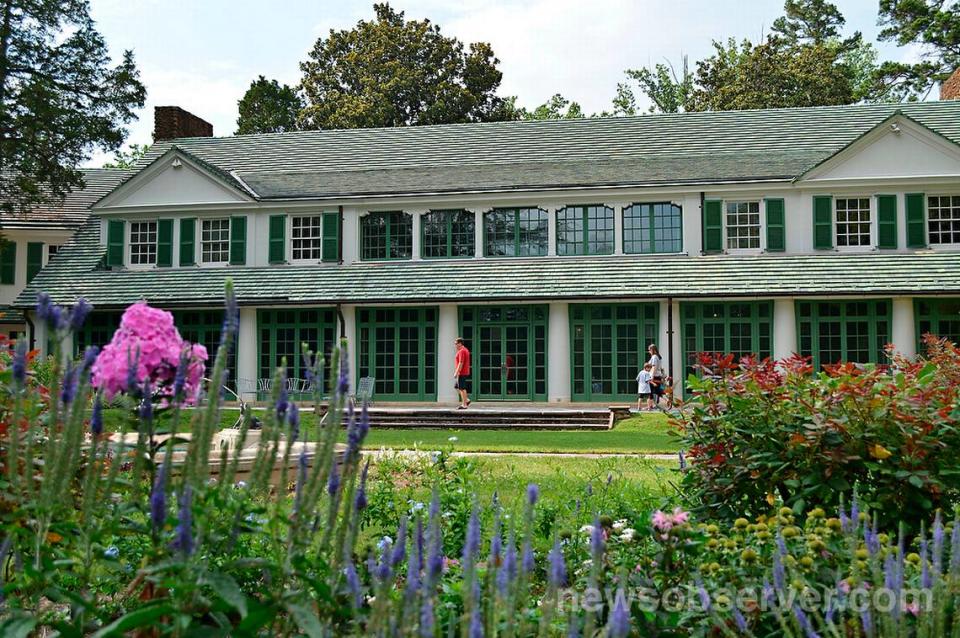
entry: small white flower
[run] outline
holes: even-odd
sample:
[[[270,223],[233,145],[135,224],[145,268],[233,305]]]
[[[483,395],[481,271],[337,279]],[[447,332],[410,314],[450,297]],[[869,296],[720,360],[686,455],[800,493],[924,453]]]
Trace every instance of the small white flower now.
[[[449,442],[456,442],[458,441],[458,437],[456,436],[450,436],[448,439]]]
[[[236,482],[235,487],[237,489],[243,489],[247,487],[247,483],[246,482],[241,480]]]
[[[411,502],[410,509],[411,513],[416,513],[421,511],[425,508],[425,504],[421,502]]]
[[[633,541],[636,534],[636,530],[631,528],[625,528],[619,537],[621,541],[629,543]]]
[[[383,550],[385,546],[392,545],[393,541],[391,537],[387,536],[383,536],[377,545],[378,549]]]
[[[612,529],[618,532],[623,531],[627,524],[627,522],[624,518],[616,521],[612,525]]]
[[[436,451],[435,451],[430,454],[431,461],[434,463],[438,463],[441,457],[441,453]]]
[[[104,550],[104,556],[109,559],[116,560],[119,556],[119,549],[115,546],[110,546]]]
[[[586,568],[590,568],[592,565],[592,560],[590,559],[588,559],[583,561],[583,566]]]
[[[579,529],[580,533],[589,534],[593,532],[594,527],[591,525],[585,525]]]

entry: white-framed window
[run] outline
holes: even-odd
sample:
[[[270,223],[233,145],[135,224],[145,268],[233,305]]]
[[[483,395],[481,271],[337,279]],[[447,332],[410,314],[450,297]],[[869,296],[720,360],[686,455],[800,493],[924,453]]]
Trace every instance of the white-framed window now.
[[[960,195],[935,195],[928,197],[928,226],[929,244],[934,245],[960,244]]]
[[[859,247],[872,245],[871,232],[871,199],[866,197],[835,198],[836,242],[837,247]]]
[[[216,219],[203,219],[201,227],[201,263],[229,263],[230,239],[230,218],[218,218]]]
[[[157,249],[157,221],[153,221],[135,221],[130,223],[130,265],[156,265]]]
[[[310,260],[317,261],[322,259],[322,241],[321,236],[322,216],[293,216],[291,222],[292,260]]]
[[[759,250],[761,246],[761,216],[760,201],[727,201],[725,206],[726,248],[730,250]]]
[[[61,247],[60,245],[56,245],[48,244],[47,247],[47,256],[48,260],[54,256],[58,253]]]

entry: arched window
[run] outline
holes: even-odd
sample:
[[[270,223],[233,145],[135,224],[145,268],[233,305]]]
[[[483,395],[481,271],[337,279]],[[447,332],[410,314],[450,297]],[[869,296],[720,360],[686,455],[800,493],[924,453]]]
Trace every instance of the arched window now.
[[[584,206],[569,206],[557,211],[557,254],[561,256],[568,255],[601,255],[612,254],[614,250],[614,212],[612,208],[600,205],[588,205]]]
[[[361,219],[361,260],[371,260],[410,259],[412,255],[412,216],[401,211],[371,213]]]
[[[682,252],[682,210],[680,206],[670,203],[638,203],[623,209],[623,243],[624,253],[631,254],[673,253]]]
[[[549,232],[549,212],[536,208],[502,208],[487,212],[484,216],[484,254],[488,257],[511,257],[544,256],[548,254]]]
[[[422,241],[421,254],[422,258],[452,258],[473,257],[475,253],[475,214],[464,210],[439,210],[430,212],[421,216],[421,235]]]

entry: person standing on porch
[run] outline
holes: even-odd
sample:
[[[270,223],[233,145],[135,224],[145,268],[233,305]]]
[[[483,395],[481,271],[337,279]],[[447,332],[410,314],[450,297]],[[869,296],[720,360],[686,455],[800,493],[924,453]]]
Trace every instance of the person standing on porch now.
[[[654,406],[659,407],[661,397],[664,395],[665,387],[665,380],[661,357],[658,349],[655,344],[648,345],[648,353],[650,356],[648,363],[652,377],[650,382],[651,394]]]
[[[466,409],[471,402],[469,398],[469,394],[471,390],[471,383],[470,379],[471,371],[471,359],[470,352],[465,345],[462,337],[455,340],[456,351],[455,360],[455,374],[454,372],[455,386],[460,398],[460,404],[458,409]]]

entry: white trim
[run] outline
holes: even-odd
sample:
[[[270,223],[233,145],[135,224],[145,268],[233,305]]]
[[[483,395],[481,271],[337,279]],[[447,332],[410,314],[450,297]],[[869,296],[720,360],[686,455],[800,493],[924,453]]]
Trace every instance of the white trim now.
[[[766,233],[764,232],[766,228],[766,209],[763,199],[738,199],[733,198],[721,200],[722,212],[723,250],[724,254],[737,255],[758,255],[763,254],[766,250]],[[759,246],[754,248],[729,248],[728,223],[728,215],[727,204],[752,204],[757,203],[759,221],[757,226],[759,235]],[[751,214],[748,209],[747,214]]]
[[[131,220],[125,225],[124,232],[125,236],[124,257],[124,264],[131,270],[151,270],[157,268],[158,249],[159,219],[152,218],[150,219],[139,219]],[[133,254],[132,248],[134,243],[132,238],[134,224],[150,224],[154,224],[154,259],[152,263],[142,263],[134,264],[132,260]],[[146,242],[138,242],[138,246],[141,243],[147,244]]]
[[[199,258],[197,262],[200,267],[220,267],[229,265],[231,245],[232,225],[230,217],[216,217],[214,218],[206,218],[200,220],[196,243],[199,249]],[[224,261],[204,261],[203,241],[203,226],[205,222],[226,221],[226,243],[227,247],[226,249],[227,259]],[[218,240],[214,242],[209,243],[220,243],[224,240]]]

